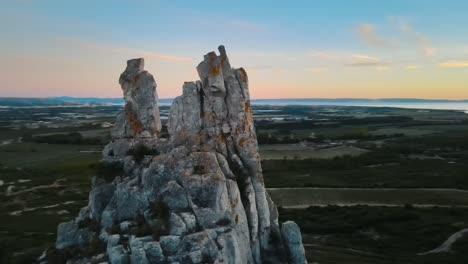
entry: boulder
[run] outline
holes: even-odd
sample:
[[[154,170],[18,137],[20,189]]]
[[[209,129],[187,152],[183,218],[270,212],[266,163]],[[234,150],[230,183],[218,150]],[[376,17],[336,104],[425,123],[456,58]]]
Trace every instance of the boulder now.
[[[281,231],[287,250],[289,261],[289,263],[294,263],[300,264],[307,263],[305,256],[305,250],[302,243],[302,239],[300,230],[299,226],[295,223],[291,221],[288,221],[283,223],[281,227]]]

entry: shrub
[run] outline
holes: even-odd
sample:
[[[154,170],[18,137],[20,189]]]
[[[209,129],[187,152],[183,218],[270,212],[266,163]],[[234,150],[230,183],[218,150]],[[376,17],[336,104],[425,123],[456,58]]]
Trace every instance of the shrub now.
[[[141,162],[144,158],[146,155],[150,155],[154,156],[155,155],[159,155],[159,152],[156,150],[152,149],[148,147],[142,143],[140,143],[138,144],[127,152],[127,155],[133,156],[138,163],[142,163]]]
[[[112,182],[115,178],[115,177],[119,176],[123,174],[123,164],[120,162],[98,162],[100,163],[96,163],[89,165],[89,167],[95,170],[97,177],[104,179],[107,182]]]
[[[156,203],[152,204],[150,209],[152,214],[153,215],[157,217],[157,224],[158,224],[155,228],[154,226],[152,231],[153,233],[152,235],[154,239],[159,241],[160,237],[168,234],[170,213],[169,209],[167,205],[160,201],[156,202]]]

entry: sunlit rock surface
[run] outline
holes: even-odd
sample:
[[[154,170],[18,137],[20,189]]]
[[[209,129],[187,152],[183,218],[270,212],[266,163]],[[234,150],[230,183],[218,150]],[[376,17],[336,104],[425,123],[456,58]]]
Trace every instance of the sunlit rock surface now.
[[[161,127],[156,98],[155,83],[153,77],[143,69],[143,59],[130,60],[120,79],[126,102],[125,112],[118,116],[112,135],[113,140],[104,148],[102,167],[99,174],[94,178],[88,206],[82,209],[75,221],[59,224],[56,248],[47,250],[39,261],[50,264],[57,259],[71,263],[108,261],[112,263],[306,263],[299,226],[292,222],[285,222],[280,229],[277,209],[265,190],[249,97],[247,74],[244,69],[233,69],[222,45],[218,56],[215,52],[208,53],[197,68],[201,81],[184,83],[182,95],[175,99],[170,111],[168,123],[169,139],[157,138]]]
[[[158,137],[161,130],[161,124],[158,106],[158,98],[156,90],[157,85],[152,75],[144,70],[144,58],[129,60],[127,66],[125,70],[121,75],[119,81],[123,91],[125,102],[125,109],[117,117],[115,125],[111,132],[112,139],[123,138],[147,138]]]

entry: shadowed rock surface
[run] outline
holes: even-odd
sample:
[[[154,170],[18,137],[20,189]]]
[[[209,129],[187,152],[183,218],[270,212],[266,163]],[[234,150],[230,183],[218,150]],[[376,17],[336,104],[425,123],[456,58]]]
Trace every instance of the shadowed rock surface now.
[[[219,46],[219,56],[214,52],[208,53],[197,67],[200,81],[183,83],[183,94],[175,99],[170,111],[168,123],[169,139],[158,138],[161,125],[157,108],[154,78],[143,69],[143,59],[130,60],[120,79],[126,102],[125,111],[119,115],[112,133],[113,139],[104,149],[102,163],[104,174],[94,178],[88,206],[83,208],[75,220],[59,225],[56,248],[47,250],[39,260],[44,263],[53,263],[57,260],[69,263],[101,262],[106,261],[113,263],[306,263],[299,226],[292,222],[283,223],[280,230],[277,209],[265,190],[248,90],[248,78],[244,69],[232,69],[224,47]]]

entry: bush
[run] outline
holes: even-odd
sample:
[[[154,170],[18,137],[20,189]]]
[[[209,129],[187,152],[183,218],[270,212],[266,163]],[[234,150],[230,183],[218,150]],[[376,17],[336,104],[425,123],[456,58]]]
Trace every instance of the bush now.
[[[153,204],[152,204],[150,209],[153,216],[156,216],[157,220],[157,226],[152,228],[152,235],[155,240],[159,241],[160,237],[168,234],[170,213],[169,209],[167,205],[160,201]]]
[[[145,156],[150,155],[152,156],[159,155],[159,153],[157,150],[151,149],[142,143],[138,143],[134,148],[130,149],[127,153],[127,155],[133,156],[138,163],[141,163]]]
[[[28,142],[42,143],[55,144],[65,144],[86,145],[90,145],[103,144],[102,139],[97,137],[93,138],[86,138],[82,136],[80,132],[74,132],[66,134],[56,134],[41,136],[32,136],[27,134],[23,135],[23,141]]]
[[[123,174],[123,164],[119,162],[113,162],[109,163],[105,162],[98,162],[100,163],[95,163],[88,166],[96,171],[96,173],[97,177],[101,178],[108,182],[112,182],[115,178],[115,177],[119,176]]]

